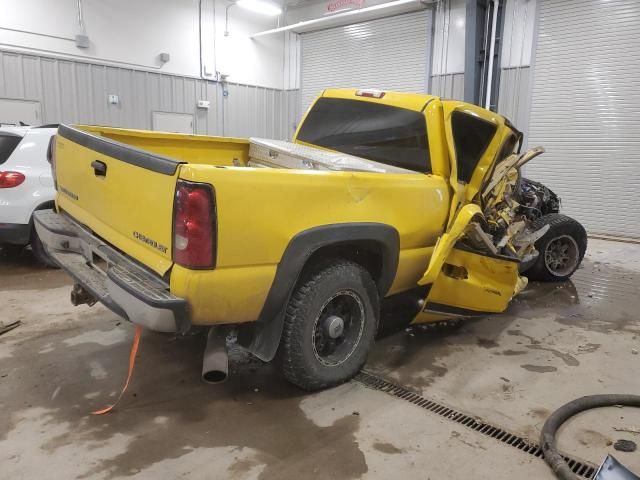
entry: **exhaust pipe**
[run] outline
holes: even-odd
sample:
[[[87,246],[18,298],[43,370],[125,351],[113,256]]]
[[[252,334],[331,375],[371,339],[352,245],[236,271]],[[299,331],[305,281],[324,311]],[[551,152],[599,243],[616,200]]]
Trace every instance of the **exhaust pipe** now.
[[[204,353],[202,371],[202,379],[206,382],[212,384],[222,383],[228,378],[228,358],[226,344],[226,337],[225,332],[211,327],[208,332],[206,345]]]

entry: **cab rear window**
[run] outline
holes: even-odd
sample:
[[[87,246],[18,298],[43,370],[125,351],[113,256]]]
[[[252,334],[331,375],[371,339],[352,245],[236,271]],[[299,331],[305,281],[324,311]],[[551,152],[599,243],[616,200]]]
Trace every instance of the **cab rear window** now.
[[[13,134],[0,132],[0,165],[6,162],[20,142],[23,137]]]
[[[300,129],[297,139],[312,144],[393,166],[423,173],[431,173],[425,116],[419,112],[372,102],[332,98],[320,98],[309,112]]]

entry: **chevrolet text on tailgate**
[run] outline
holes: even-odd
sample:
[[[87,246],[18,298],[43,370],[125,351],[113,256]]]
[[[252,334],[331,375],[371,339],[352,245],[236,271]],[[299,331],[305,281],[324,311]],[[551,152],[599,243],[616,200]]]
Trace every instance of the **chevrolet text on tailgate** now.
[[[60,126],[50,158],[58,192],[55,209],[35,212],[36,229],[50,256],[76,280],[71,297],[74,305],[100,302],[127,320],[155,331],[182,332],[198,327],[210,327],[202,377],[211,382],[227,377],[226,335],[236,329],[239,343],[258,358],[269,362],[280,351],[285,378],[307,390],[319,389],[349,380],[362,367],[375,337],[382,304],[406,311],[415,323],[501,312],[526,285],[527,277],[539,280],[564,280],[580,265],[586,248],[586,234],[581,224],[559,213],[559,198],[545,186],[520,177],[521,166],[544,151],[540,147],[520,154],[522,135],[502,116],[469,104],[426,95],[360,90],[327,90],[311,105],[292,141],[211,137],[88,126]]]

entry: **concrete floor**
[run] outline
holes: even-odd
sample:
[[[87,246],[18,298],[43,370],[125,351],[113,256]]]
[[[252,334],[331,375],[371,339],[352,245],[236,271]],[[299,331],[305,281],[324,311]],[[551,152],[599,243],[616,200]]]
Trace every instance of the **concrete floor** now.
[[[235,352],[232,379],[220,386],[205,385],[199,379],[203,337],[143,334],[134,381],[116,412],[99,417],[88,414],[115,399],[125,375],[133,327],[102,307],[72,307],[67,299],[71,283],[62,272],[35,267],[27,251],[17,258],[0,254],[0,321],[20,319],[24,324],[0,337],[0,478],[142,478],[257,478],[261,479],[366,478],[475,479],[554,478],[543,461],[401,400],[352,382],[318,394],[305,394],[283,381],[272,366],[264,365]],[[640,246],[592,239],[586,260],[571,283],[532,285],[503,315],[468,321],[453,330],[404,329],[378,341],[366,369],[479,418],[536,441],[545,417],[560,405],[581,395],[612,392],[640,394],[638,371],[640,343]],[[584,413],[569,423],[561,432],[560,447],[575,456],[598,464],[608,451],[633,470],[640,473],[640,453],[614,452],[611,443],[622,438],[640,442],[640,435],[613,430],[617,428],[640,428],[640,411],[612,408]]]

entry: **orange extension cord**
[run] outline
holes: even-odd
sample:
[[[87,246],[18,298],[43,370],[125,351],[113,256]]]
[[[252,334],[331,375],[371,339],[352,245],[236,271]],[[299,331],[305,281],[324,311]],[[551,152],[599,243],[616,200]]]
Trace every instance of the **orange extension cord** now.
[[[112,411],[120,401],[126,391],[128,387],[134,371],[136,357],[139,345],[142,330],[142,326],[136,325],[134,337],[130,353],[128,374],[126,380],[118,397],[115,403],[109,406],[99,410],[92,412],[92,415],[102,415]]]

